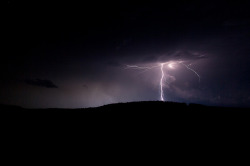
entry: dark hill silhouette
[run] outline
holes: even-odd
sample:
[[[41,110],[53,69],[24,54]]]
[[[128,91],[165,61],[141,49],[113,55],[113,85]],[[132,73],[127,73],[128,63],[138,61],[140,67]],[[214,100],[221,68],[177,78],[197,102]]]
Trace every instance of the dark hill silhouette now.
[[[250,122],[250,111],[246,108],[231,108],[204,106],[205,105],[168,102],[153,101],[151,102],[136,102],[111,104],[94,108],[70,109],[26,109],[19,107],[6,107],[1,105],[0,120],[2,124],[2,128],[6,131],[7,135],[12,135],[13,142],[20,139],[20,137],[25,136],[41,138],[41,143],[45,139],[51,139],[54,135],[57,141],[63,138],[70,138],[72,144],[77,137],[81,141],[87,138],[91,143],[107,144],[102,140],[119,140],[118,138],[125,139],[118,144],[126,144],[127,140],[136,140],[140,142],[147,139],[147,144],[151,142],[161,145],[166,142],[170,145],[174,142],[178,144],[192,146],[194,142],[200,141],[203,145],[209,143],[213,139],[216,143],[220,135],[222,137],[221,142],[233,137],[247,138]],[[207,142],[202,142],[205,137]]]
[[[199,104],[191,103],[190,104],[174,102],[151,101],[140,101],[142,102],[138,102],[118,103],[110,104],[98,107],[83,108],[73,109],[58,108],[36,109],[29,109],[23,108],[19,106],[14,105],[10,105],[0,104],[1,113],[15,112],[15,111],[19,112],[40,113],[63,113],[67,112],[69,113],[76,112],[86,114],[90,113],[95,114],[103,113],[126,114],[145,114],[152,113],[150,114],[161,113],[172,113],[174,114],[178,112],[178,114],[181,113],[190,113],[192,112],[204,114],[202,113],[228,113],[226,114],[243,112],[247,113],[250,109],[250,108],[225,107],[207,106]]]
[[[191,104],[171,102],[151,101],[141,102],[119,103],[106,105],[99,107],[88,108],[70,109],[51,108],[45,109],[26,109],[16,106],[0,105],[1,109],[1,113],[2,117],[16,118],[16,120],[34,120],[64,121],[80,122],[87,121],[104,121],[102,122],[110,121],[114,121],[118,123],[127,121],[136,122],[166,122],[170,122],[191,123],[196,122],[201,123],[215,121],[230,121],[235,122],[240,120],[238,119],[250,119],[250,113],[249,108],[238,108],[220,107],[206,106],[198,104]]]
[[[0,110],[4,111],[7,110],[19,110],[24,109],[22,107],[14,105],[12,105],[0,104]]]

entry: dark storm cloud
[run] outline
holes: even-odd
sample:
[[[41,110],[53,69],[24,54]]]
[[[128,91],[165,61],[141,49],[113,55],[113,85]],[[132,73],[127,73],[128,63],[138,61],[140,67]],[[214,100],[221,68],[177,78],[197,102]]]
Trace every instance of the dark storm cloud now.
[[[111,61],[106,62],[106,65],[113,67],[121,67],[122,65],[118,62],[114,60],[109,60]]]
[[[169,59],[172,60],[196,60],[206,58],[206,57],[205,53],[198,51],[183,50],[179,50],[171,54],[169,54]]]
[[[233,20],[232,18],[231,20],[227,20],[224,22],[224,26],[246,26],[250,25],[250,19],[241,19],[239,20],[235,19]]]
[[[61,2],[34,2],[31,6],[28,2],[14,1],[9,2],[8,15],[4,27],[6,32],[4,38],[6,51],[2,51],[3,59],[0,63],[0,73],[3,78],[0,82],[0,96],[1,102],[13,101],[13,103],[24,106],[47,107],[91,107],[109,103],[159,99],[159,83],[161,76],[160,68],[155,68],[147,71],[128,69],[126,65],[152,66],[171,61],[182,61],[200,74],[200,83],[194,72],[189,70],[183,65],[176,65],[176,69],[171,69],[165,66],[166,82],[164,93],[166,101],[194,102],[204,104],[231,105],[235,103],[249,105],[250,101],[249,77],[250,33],[250,24],[249,1],[242,2],[218,1],[172,1],[167,4],[146,2],[142,3],[133,1],[129,2],[128,0],[114,3],[102,2],[67,3]],[[60,82],[60,91],[44,91],[40,88],[33,87],[58,88],[51,80],[41,79],[24,79],[28,78],[45,78],[51,78],[55,81]],[[30,86],[23,86],[14,80],[21,80]],[[28,98],[30,102],[26,105]]]
[[[44,79],[46,80],[42,79],[29,79],[25,80],[26,83],[30,85],[42,87],[49,88],[58,88],[58,86],[54,84],[51,80],[48,80]]]
[[[81,86],[84,88],[88,88],[88,85],[85,84]]]
[[[164,54],[159,55],[155,54],[156,55],[150,55],[146,56],[142,59],[142,63],[148,63],[163,62],[175,60],[179,60],[192,61],[207,58],[206,54],[203,52],[194,51],[182,50],[179,50],[175,51],[170,51]]]

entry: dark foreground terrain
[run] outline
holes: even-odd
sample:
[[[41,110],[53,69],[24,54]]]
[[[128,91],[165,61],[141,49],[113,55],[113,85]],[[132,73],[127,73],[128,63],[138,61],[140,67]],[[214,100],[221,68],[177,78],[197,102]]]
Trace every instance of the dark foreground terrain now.
[[[244,148],[248,150],[249,139],[250,110],[246,108],[233,108],[211,107],[193,104],[188,105],[184,103],[158,102],[134,102],[132,103],[121,103],[108,105],[96,108],[78,109],[24,109],[20,107],[2,105],[0,118],[1,120],[1,135],[5,140],[1,142],[6,145],[10,151],[9,144],[20,149],[19,154],[30,145],[33,152],[44,148],[48,154],[54,152],[49,150],[53,147],[58,151],[64,152],[68,148],[75,148],[81,151],[87,150],[88,154],[93,151],[96,152],[101,150],[101,154],[106,154],[112,145],[114,153],[126,150],[131,154],[138,155],[136,149],[147,154],[151,154],[157,152],[163,155],[168,150],[173,156],[181,152],[185,156],[189,154],[193,151],[204,157],[203,152],[209,152],[211,149],[213,154],[221,155],[221,150],[231,153],[233,148]],[[152,151],[148,149],[156,149]]]
[[[220,123],[244,123],[248,124],[250,120],[250,108],[239,108],[217,107],[207,106],[196,104],[191,104],[168,102],[153,101],[151,102],[140,102],[122,103],[112,104],[94,108],[70,109],[27,109],[17,106],[1,105],[1,116],[2,120],[20,124],[28,122],[33,123],[53,124],[54,123],[64,123],[81,124],[85,123],[94,125],[99,124],[105,125],[111,122],[113,125],[120,124],[126,125],[142,123],[146,124],[159,124],[184,125],[188,125],[192,124],[199,125],[201,124],[212,125]]]

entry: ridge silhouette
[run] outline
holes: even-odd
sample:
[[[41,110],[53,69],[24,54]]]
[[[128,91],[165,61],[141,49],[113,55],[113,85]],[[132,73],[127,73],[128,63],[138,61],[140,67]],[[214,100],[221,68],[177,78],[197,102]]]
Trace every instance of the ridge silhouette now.
[[[206,106],[197,104],[191,104],[171,102],[151,101],[143,101],[141,102],[120,103],[105,105],[100,107],[90,108],[68,109],[53,108],[43,109],[27,109],[15,106],[0,105],[0,120],[6,130],[11,132],[16,131],[20,132],[22,135],[24,130],[31,134],[34,132],[40,133],[41,131],[53,135],[58,132],[61,133],[77,133],[87,136],[97,133],[102,133],[98,138],[108,134],[112,135],[128,133],[130,135],[137,135],[141,133],[151,133],[151,137],[155,135],[152,133],[161,133],[162,136],[166,134],[178,137],[179,140],[188,137],[189,135],[200,136],[202,132],[205,137],[209,132],[213,135],[220,135],[224,133],[248,133],[248,126],[250,126],[250,113],[249,108],[241,108],[219,107]]]

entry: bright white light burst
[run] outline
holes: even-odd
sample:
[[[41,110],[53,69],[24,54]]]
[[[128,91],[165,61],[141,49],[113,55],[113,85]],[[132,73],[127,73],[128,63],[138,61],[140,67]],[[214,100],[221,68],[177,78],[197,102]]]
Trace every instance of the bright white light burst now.
[[[169,63],[168,66],[169,68],[174,69],[174,63]]]

